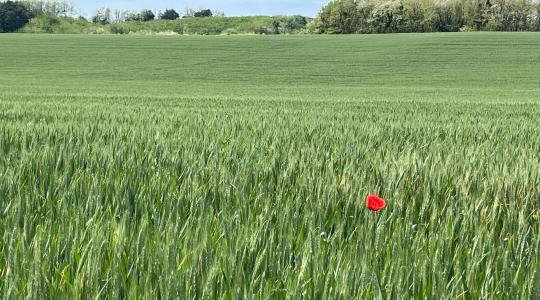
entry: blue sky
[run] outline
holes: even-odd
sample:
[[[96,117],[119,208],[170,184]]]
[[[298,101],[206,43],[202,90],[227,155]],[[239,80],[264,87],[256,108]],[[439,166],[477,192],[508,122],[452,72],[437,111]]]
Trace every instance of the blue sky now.
[[[271,1],[265,0],[201,0],[197,1],[189,0],[165,0],[161,1],[141,0],[93,0],[72,0],[71,2],[82,11],[82,15],[92,15],[99,7],[108,7],[112,9],[118,8],[122,9],[139,10],[145,8],[156,10],[162,10],[166,8],[173,8],[182,12],[187,7],[196,8],[209,8],[224,11],[226,16],[253,15],[283,15],[300,14],[306,16],[315,16],[322,6],[330,0],[303,0],[299,1],[275,0]]]

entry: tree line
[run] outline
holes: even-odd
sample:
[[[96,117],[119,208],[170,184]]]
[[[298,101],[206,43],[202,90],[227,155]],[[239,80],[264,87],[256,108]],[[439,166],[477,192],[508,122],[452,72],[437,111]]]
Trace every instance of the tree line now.
[[[474,31],[540,31],[540,7],[539,0],[333,0],[323,7],[314,20],[300,16],[274,17],[269,20],[249,19],[221,20],[217,18],[211,22],[186,22],[172,24],[160,23],[149,26],[137,25],[132,23],[147,23],[154,20],[184,20],[192,18],[224,17],[224,13],[205,8],[197,10],[188,8],[181,12],[173,9],[161,11],[143,10],[138,12],[105,8],[100,9],[88,20],[82,17],[75,7],[64,1],[29,0],[0,2],[0,32],[11,32],[19,30],[32,19],[30,32],[54,32],[129,33],[147,30],[151,32],[162,29],[182,34],[217,34],[240,33],[275,34],[292,33],[344,34],[367,33],[439,32]],[[106,27],[89,28],[91,24]],[[238,24],[245,21],[251,23],[244,25]]]
[[[233,34],[296,34],[304,31],[310,19],[299,15],[291,16],[262,16],[240,17],[225,17],[223,12],[206,8],[202,9],[195,9],[187,8],[182,11],[171,9],[167,9],[163,11],[142,10],[137,12],[129,10],[102,8],[98,10],[88,19],[84,18],[76,8],[66,2],[50,0],[36,0],[8,1],[4,2],[0,1],[0,32],[54,33],[87,34],[130,34],[134,33],[143,34],[165,33],[206,35]]]
[[[74,6],[65,1],[29,0],[13,1],[9,0],[4,2],[0,1],[0,32],[14,32],[26,25],[31,19],[36,17],[45,16],[52,20],[57,20],[53,17],[74,17],[80,14]],[[104,7],[100,9],[91,17],[90,21],[95,24],[105,25],[109,24],[135,21],[146,22],[157,19],[164,20],[175,20],[181,18],[198,18],[218,16],[223,17],[224,13],[218,10],[204,9],[196,10],[191,8],[187,8],[181,13],[173,9],[168,9],[156,12],[146,9],[136,12],[129,10],[112,9]],[[79,16],[78,19],[86,21],[85,17]]]
[[[104,7],[97,11],[97,12],[91,19],[93,23],[105,25],[106,24],[115,24],[133,21],[146,22],[157,19],[164,20],[176,20],[180,18],[201,17],[224,17],[224,13],[216,10],[206,9],[195,10],[187,7],[183,13],[174,9],[167,9],[163,11],[159,11],[155,12],[149,9],[145,9],[138,12],[130,10],[112,9]]]
[[[383,33],[422,32],[489,31],[540,31],[540,6],[538,1],[532,0],[334,0],[324,6],[320,13],[309,25],[309,32],[325,34]]]

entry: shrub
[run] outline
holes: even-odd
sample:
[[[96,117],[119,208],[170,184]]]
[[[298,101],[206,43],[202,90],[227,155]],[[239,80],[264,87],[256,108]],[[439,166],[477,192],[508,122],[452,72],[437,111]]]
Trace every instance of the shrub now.
[[[106,30],[102,26],[104,25],[94,24],[82,18],[58,17],[51,13],[47,13],[36,17],[30,20],[28,24],[20,30],[21,32],[32,33],[68,33],[73,34],[80,33],[84,34],[97,33],[106,33]]]
[[[41,29],[44,33],[51,33],[55,32],[55,29],[60,22],[60,19],[54,15],[50,14],[46,14],[39,17],[32,19],[30,23]]]
[[[432,27],[433,31],[444,32],[455,32],[459,31],[465,24],[464,12],[464,8],[461,1],[454,1],[449,5],[442,3],[440,3],[433,8]]]
[[[174,24],[172,28],[172,31],[178,34],[184,34],[184,26],[181,24]]]
[[[270,32],[267,28],[263,27],[259,27],[255,29],[254,32],[256,34],[266,35],[270,34]]]
[[[272,34],[280,34],[280,32],[281,24],[279,20],[275,19],[272,22]]]
[[[110,33],[115,34],[128,34],[130,33],[129,29],[123,28],[125,27],[120,24],[111,24],[109,28]]]

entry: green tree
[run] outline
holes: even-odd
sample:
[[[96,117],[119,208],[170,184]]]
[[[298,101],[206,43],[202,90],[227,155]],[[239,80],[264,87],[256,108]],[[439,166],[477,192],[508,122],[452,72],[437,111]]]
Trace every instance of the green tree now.
[[[422,32],[431,31],[431,27],[429,23],[426,19],[426,12],[428,8],[424,6],[420,0],[405,0],[402,2],[403,6],[403,14],[404,22],[403,26],[405,31],[416,32]]]
[[[431,24],[434,31],[443,32],[457,32],[465,25],[464,6],[462,0],[453,0],[448,3],[440,2],[435,5],[432,10],[431,20]]]
[[[318,33],[341,34],[357,33],[359,28],[360,21],[359,19],[360,15],[357,2],[354,0],[334,0],[326,5],[314,21],[316,30]]]
[[[195,12],[193,16],[196,17],[212,17],[213,15],[212,11],[209,9],[204,9],[197,12]]]
[[[302,29],[308,24],[307,19],[304,17],[299,15],[295,15],[295,16],[288,17],[287,16],[283,22],[283,27],[286,33],[293,33]]]
[[[160,15],[160,19],[167,20],[175,20],[179,18],[181,16],[173,9],[168,9]]]
[[[0,3],[0,32],[13,32],[21,28],[29,22],[30,16],[29,12],[24,5],[16,2],[8,1],[4,3]]]
[[[535,25],[535,29],[536,31],[540,31],[540,3],[536,3],[536,10]]]
[[[372,17],[370,22],[377,33],[387,33],[406,32],[405,24],[404,9],[403,4],[399,1],[387,1],[379,3],[372,12]]]
[[[139,20],[143,22],[145,22],[150,21],[155,19],[155,14],[150,10],[144,10],[139,13]]]
[[[475,30],[484,30],[490,18],[489,14],[489,10],[492,5],[490,0],[469,0],[464,2],[464,10],[465,14],[466,24],[471,27]]]
[[[272,33],[275,34],[280,34],[280,29],[281,25],[279,20],[275,18],[274,18],[272,22]]]

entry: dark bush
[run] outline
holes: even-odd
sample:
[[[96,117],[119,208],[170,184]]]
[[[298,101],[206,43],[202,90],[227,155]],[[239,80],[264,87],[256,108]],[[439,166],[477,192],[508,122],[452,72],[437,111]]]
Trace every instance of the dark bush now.
[[[172,29],[173,31],[174,32],[178,34],[184,34],[184,30],[185,30],[183,25],[181,24],[175,24]]]
[[[120,24],[113,24],[109,26],[110,33],[115,34],[129,34],[130,31],[126,29]]]
[[[179,18],[181,16],[173,9],[168,9],[163,13],[161,14],[160,19],[167,20],[175,20]]]
[[[21,28],[28,23],[30,18],[30,14],[24,5],[16,2],[8,1],[4,3],[0,3],[0,32],[12,32],[16,31]]]
[[[267,28],[263,27],[258,27],[260,28],[256,28],[254,32],[256,34],[266,35],[270,34],[270,32]]]
[[[280,32],[281,24],[279,20],[275,19],[272,22],[272,33],[275,34],[280,34]]]
[[[150,21],[155,19],[155,14],[150,10],[144,10],[140,12],[139,16],[139,20],[143,22],[145,22]]]
[[[209,9],[205,9],[194,13],[194,17],[212,17],[213,15],[212,11]]]

